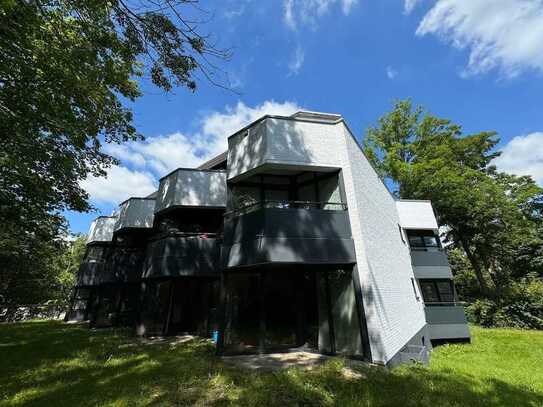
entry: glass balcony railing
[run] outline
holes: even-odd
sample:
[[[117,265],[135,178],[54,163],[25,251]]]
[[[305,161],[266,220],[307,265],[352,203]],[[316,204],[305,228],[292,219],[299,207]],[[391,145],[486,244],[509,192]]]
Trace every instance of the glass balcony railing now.
[[[304,201],[267,200],[263,201],[254,201],[245,203],[232,210],[225,213],[225,216],[236,216],[249,213],[261,209],[294,209],[317,210],[324,210],[343,211],[347,210],[347,204],[340,202],[326,202]]]

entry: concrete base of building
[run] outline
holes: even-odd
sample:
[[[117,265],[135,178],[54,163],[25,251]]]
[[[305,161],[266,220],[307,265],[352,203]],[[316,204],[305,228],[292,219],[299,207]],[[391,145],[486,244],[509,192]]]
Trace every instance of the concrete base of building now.
[[[432,345],[429,330],[429,326],[425,325],[422,329],[417,332],[386,364],[386,367],[392,368],[404,363],[414,363],[416,362],[428,365],[430,358],[430,353],[432,349]]]

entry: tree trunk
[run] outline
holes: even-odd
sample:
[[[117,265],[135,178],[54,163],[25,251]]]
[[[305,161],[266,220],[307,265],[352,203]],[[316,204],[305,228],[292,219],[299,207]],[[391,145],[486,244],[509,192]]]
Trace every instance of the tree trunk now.
[[[477,280],[480,288],[481,294],[486,297],[488,297],[489,293],[488,287],[484,278],[483,269],[479,261],[475,255],[471,251],[470,247],[464,239],[460,238],[460,242],[473,269],[476,275]]]

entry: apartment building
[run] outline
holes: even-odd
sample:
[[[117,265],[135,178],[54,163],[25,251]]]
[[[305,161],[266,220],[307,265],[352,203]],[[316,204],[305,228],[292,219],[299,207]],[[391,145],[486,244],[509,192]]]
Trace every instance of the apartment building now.
[[[228,150],[196,169],[180,168],[162,178],[157,192],[145,198],[131,198],[121,204],[114,217],[100,217],[92,224],[85,260],[80,270],[69,318],[90,320],[94,326],[132,325],[140,335],[167,335],[188,332],[214,337],[220,354],[257,353],[303,349],[329,354],[340,354],[390,366],[413,359],[426,361],[433,342],[470,340],[464,310],[458,303],[447,259],[439,240],[435,215],[430,202],[395,200],[368,161],[341,115],[301,111],[291,116],[265,116],[228,137]]]

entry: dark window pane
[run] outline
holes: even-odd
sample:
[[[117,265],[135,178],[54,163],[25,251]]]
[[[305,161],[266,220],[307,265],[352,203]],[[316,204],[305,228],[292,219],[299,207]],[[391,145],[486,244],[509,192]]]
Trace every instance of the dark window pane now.
[[[440,281],[436,283],[440,298],[441,298],[441,302],[453,302],[454,300],[454,294],[451,282],[449,281]]]
[[[439,302],[439,298],[434,282],[430,281],[425,281],[420,283],[420,285],[424,301],[428,303],[437,302]]]
[[[409,236],[409,243],[411,247],[424,247],[424,242],[420,236]]]
[[[436,237],[434,236],[425,236],[423,237],[424,241],[424,245],[427,247],[438,247],[438,243]]]

